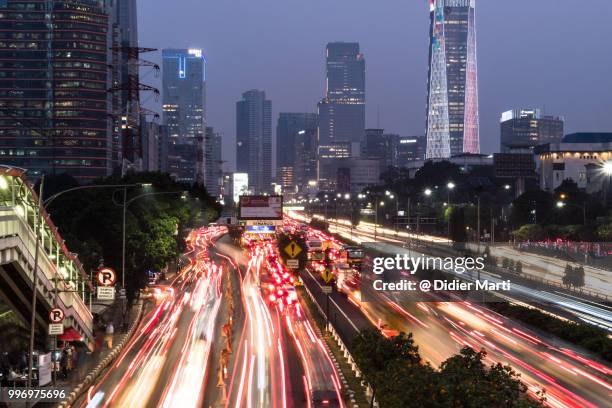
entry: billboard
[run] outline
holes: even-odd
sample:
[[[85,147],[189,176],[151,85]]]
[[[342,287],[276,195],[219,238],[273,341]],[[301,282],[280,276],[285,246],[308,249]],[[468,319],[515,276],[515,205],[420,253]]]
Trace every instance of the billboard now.
[[[233,173],[233,197],[234,203],[239,203],[239,196],[246,194],[248,191],[248,173]]]
[[[275,195],[271,196],[260,196],[262,195],[246,196],[239,196],[239,218],[243,220],[281,220],[283,215],[282,208],[282,196]]]

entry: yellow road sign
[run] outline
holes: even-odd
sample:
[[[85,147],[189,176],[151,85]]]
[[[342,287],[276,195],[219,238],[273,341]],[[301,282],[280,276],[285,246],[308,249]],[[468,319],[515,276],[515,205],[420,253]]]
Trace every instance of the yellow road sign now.
[[[325,283],[330,283],[333,279],[333,274],[329,269],[328,271],[327,269],[322,272],[322,277]]]
[[[292,241],[290,244],[285,247],[285,252],[292,258],[294,258],[298,256],[302,251],[302,249],[296,242]]]
[[[324,250],[328,249],[332,247],[332,243],[329,241],[323,241],[322,245],[322,249]]]

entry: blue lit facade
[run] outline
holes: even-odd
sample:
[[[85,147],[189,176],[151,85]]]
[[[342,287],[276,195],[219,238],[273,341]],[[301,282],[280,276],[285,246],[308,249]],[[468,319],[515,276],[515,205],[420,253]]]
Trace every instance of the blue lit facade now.
[[[177,180],[189,183],[204,183],[204,174],[205,150],[204,146],[205,126],[205,88],[206,60],[201,50],[197,49],[166,49],[162,51],[163,62],[162,95],[163,111],[163,122],[165,126],[165,142],[168,154],[165,160],[166,164],[164,170],[170,173]]]

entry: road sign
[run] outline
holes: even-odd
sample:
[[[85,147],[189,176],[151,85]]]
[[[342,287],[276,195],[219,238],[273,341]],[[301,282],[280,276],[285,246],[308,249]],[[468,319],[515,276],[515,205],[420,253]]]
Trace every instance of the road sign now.
[[[323,241],[322,244],[321,248],[325,251],[326,250],[331,248],[332,244],[330,241]]]
[[[285,247],[285,251],[291,258],[295,258],[296,257],[302,252],[302,248],[294,241],[293,240],[290,244]]]
[[[64,328],[63,323],[52,323],[50,324],[49,325],[49,335],[62,335],[64,332]]]
[[[64,319],[64,313],[62,309],[58,308],[54,308],[49,311],[49,315],[48,315],[50,324],[51,323],[61,323]]]
[[[333,279],[333,273],[329,270],[325,269],[322,273],[323,281],[324,279],[325,283],[330,283]]]
[[[114,287],[102,286],[98,286],[97,289],[97,298],[100,300],[114,300],[115,298],[115,289]]]
[[[298,269],[299,267],[299,260],[297,259],[288,259],[286,262],[286,266],[291,269]]]
[[[101,268],[96,274],[96,280],[98,281],[99,285],[106,286],[111,286],[115,283],[116,279],[116,275],[115,271],[109,268]]]
[[[321,287],[324,294],[331,294],[332,292],[332,286],[328,285],[325,285]]]
[[[119,291],[119,298],[121,299],[125,299],[126,297],[126,290],[123,288],[122,287]]]
[[[310,252],[310,260],[315,261],[322,261],[324,258],[324,253],[321,251]]]

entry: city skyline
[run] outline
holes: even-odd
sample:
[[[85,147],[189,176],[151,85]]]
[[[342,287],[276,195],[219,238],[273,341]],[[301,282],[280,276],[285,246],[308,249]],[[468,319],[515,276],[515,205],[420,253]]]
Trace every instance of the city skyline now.
[[[318,101],[324,96],[324,45],[332,40],[360,42],[362,52],[368,56],[366,127],[383,127],[386,132],[404,135],[425,134],[424,108],[427,90],[428,5],[425,1],[408,4],[390,0],[383,6],[359,2],[349,9],[346,1],[331,5],[320,1],[300,6],[283,4],[270,0],[266,2],[278,8],[284,19],[275,21],[249,2],[241,2],[239,8],[222,4],[206,5],[206,24],[197,24],[200,14],[188,11],[201,9],[199,3],[187,0],[172,10],[156,0],[139,3],[140,46],[171,47],[202,46],[210,61],[209,72],[211,79],[209,89],[209,123],[225,133],[224,158],[233,164],[235,159],[229,149],[234,143],[235,128],[232,105],[246,88],[263,88],[274,102],[273,122],[281,111],[314,112]],[[612,4],[601,0],[586,9],[547,0],[535,4],[523,0],[509,4],[478,4],[477,13],[481,150],[486,153],[499,150],[499,114],[515,106],[541,106],[548,112],[566,117],[567,131],[605,131],[612,128],[612,123],[604,106],[612,106],[612,96],[602,90],[611,88],[612,79],[604,74],[604,67],[610,65],[612,57],[595,51],[597,47],[592,38],[604,38],[612,34],[603,17],[608,9],[612,12]],[[151,24],[161,11],[171,19],[182,19],[181,27],[161,37]],[[349,23],[354,19],[371,16],[368,31]],[[308,30],[310,17],[321,17],[321,30]],[[232,27],[238,34],[223,37],[228,29],[217,22],[233,20]],[[251,70],[242,73],[241,64],[247,59],[252,66]],[[279,69],[274,75],[265,74],[275,63]],[[584,103],[572,105],[572,98],[582,98]],[[286,36],[274,37],[278,30],[286,32]],[[582,75],[579,69],[588,69],[591,75]],[[548,24],[551,30],[542,30],[540,24]],[[570,53],[578,57],[569,61],[566,56]],[[516,31],[515,24],[520,24],[525,30]],[[592,8],[602,11],[591,17]],[[562,64],[569,69],[552,70]],[[596,84],[588,77],[599,77]],[[246,16],[258,16],[250,21]],[[520,12],[528,7],[529,13]]]

